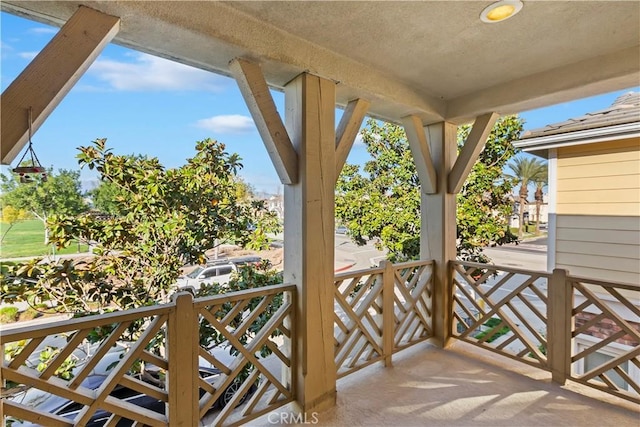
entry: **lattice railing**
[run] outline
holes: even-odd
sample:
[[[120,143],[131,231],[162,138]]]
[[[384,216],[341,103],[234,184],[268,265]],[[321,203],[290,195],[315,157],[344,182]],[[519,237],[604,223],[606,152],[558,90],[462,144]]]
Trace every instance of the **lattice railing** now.
[[[195,425],[204,417],[208,424],[222,425],[245,422],[292,401],[295,370],[294,349],[294,311],[295,285],[277,285],[196,300],[184,291],[170,304],[1,331],[0,342],[4,355],[0,378],[12,382],[12,391],[19,391],[9,399],[3,398],[4,420],[18,419],[49,426],[83,426],[93,422],[112,426],[126,419],[148,426]],[[60,378],[60,372],[72,360],[79,361],[66,379]],[[52,403],[44,409],[35,408],[39,396]],[[166,342],[161,351],[149,351],[158,341]],[[131,396],[146,396],[144,404]],[[203,377],[203,365],[210,376]],[[220,412],[210,412],[215,406]],[[148,406],[149,399],[156,404]]]
[[[573,324],[571,328],[571,337],[573,341],[573,349],[571,357],[570,379],[640,404],[640,288],[636,286],[612,283],[576,277],[568,276],[567,279],[573,290],[573,302],[571,309]]]
[[[419,261],[394,265],[385,261],[381,267],[336,275],[335,280],[335,328],[334,332],[335,344],[335,359],[339,379],[340,378],[378,361],[384,360],[389,365],[392,353],[432,337],[431,321],[432,273],[431,261]]]
[[[453,336],[462,340],[534,366],[549,369],[547,361],[547,284],[551,275],[547,273],[522,270],[477,263],[456,261],[451,263],[453,284]]]
[[[340,274],[335,277],[334,314],[335,361],[339,378],[383,359],[383,326],[382,322],[383,304],[383,279],[384,267]]]
[[[395,352],[432,337],[433,333],[432,320],[433,270],[432,261],[419,261],[399,264],[393,266],[394,291],[394,306],[395,320],[393,350]]]
[[[38,390],[45,394],[51,394],[59,397],[60,402],[78,403],[78,410],[73,418],[66,418],[60,415],[44,412],[20,403],[20,398],[4,399],[4,416],[25,420],[41,425],[75,425],[80,426],[87,425],[97,413],[105,416],[113,426],[121,417],[152,426],[164,426],[169,424],[165,415],[135,405],[111,394],[116,387],[126,387],[153,396],[162,401],[167,401],[167,391],[143,381],[131,373],[134,365],[144,362],[167,369],[167,360],[149,352],[145,349],[166,324],[173,306],[168,305],[56,322],[36,327],[25,327],[2,332],[0,342],[5,354],[2,369],[2,378],[14,383],[15,388],[33,388],[28,392],[32,394]],[[69,359],[82,361],[74,372],[73,377],[65,380],[54,375]],[[129,335],[130,327],[135,322],[145,324],[144,332],[133,341]],[[104,335],[99,345],[89,348],[86,343],[88,335],[97,333]],[[43,351],[59,351],[56,357],[50,358],[48,363],[39,366]],[[104,380],[98,389],[88,388],[87,383],[96,376],[103,376]]]
[[[214,328],[218,333],[217,341],[227,343],[236,355],[232,360],[225,361],[217,357],[207,349],[207,343],[202,343],[199,350],[200,356],[223,372],[213,385],[201,380],[201,388],[205,391],[199,401],[199,409],[201,418],[219,401],[225,391],[231,386],[237,389],[231,401],[211,420],[207,420],[208,424],[218,426],[222,425],[244,423],[295,400],[292,386],[294,371],[295,341],[294,337],[295,285],[280,285],[256,290],[236,292],[228,295],[224,298],[216,297],[195,300],[195,306],[200,316],[200,328]],[[246,343],[241,337],[248,331],[252,331],[256,335]],[[246,399],[243,406],[234,411],[235,407]]]

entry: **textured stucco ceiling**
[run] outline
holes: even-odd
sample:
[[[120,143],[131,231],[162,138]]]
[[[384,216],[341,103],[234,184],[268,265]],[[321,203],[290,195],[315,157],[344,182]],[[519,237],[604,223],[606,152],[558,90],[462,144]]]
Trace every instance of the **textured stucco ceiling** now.
[[[640,1],[525,1],[521,13],[504,22],[490,25],[479,21],[479,14],[491,1],[433,1],[386,1],[312,2],[306,1],[192,2],[83,1],[77,2],[43,1],[2,1],[3,10],[59,25],[65,22],[80,4],[120,17],[123,24],[115,42],[212,71],[228,74],[228,61],[239,56],[260,61],[269,84],[281,88],[299,72],[308,71],[338,82],[338,101],[343,104],[356,97],[363,97],[371,101],[373,115],[395,121],[406,114],[419,114],[426,123],[443,119],[461,123],[487,111],[511,113],[640,84]]]

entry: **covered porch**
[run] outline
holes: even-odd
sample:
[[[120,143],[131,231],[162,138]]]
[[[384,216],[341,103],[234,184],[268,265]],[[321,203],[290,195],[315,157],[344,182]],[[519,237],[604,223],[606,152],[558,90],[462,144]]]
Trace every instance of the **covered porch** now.
[[[637,405],[574,383],[561,388],[550,381],[550,375],[538,370],[458,342],[446,350],[427,344],[420,344],[397,355],[392,370],[376,365],[338,381],[336,407],[317,415],[318,426],[389,426],[393,425],[412,426],[561,426],[637,425],[640,416]],[[256,426],[266,426],[283,423],[289,420],[299,421],[289,405],[249,423]],[[310,415],[307,420],[316,420]]]
[[[498,116],[638,85],[640,74],[640,6],[635,2],[526,2],[519,14],[504,22],[486,24],[478,18],[489,2],[163,2],[60,1],[42,2],[3,0],[1,9],[62,27],[59,33],[2,95],[2,163],[9,164],[26,144],[29,128],[26,112],[32,110],[34,132],[110,41],[235,78],[284,188],[284,285],[199,301],[183,293],[170,304],[3,334],[1,344],[30,339],[25,351],[3,365],[2,376],[78,401],[84,407],[74,422],[5,403],[5,413],[51,425],[83,425],[99,407],[113,413],[112,425],[122,416],[149,425],[195,425],[248,362],[255,368],[243,382],[245,392],[258,383],[256,394],[234,415],[230,405],[211,421],[216,424],[252,422],[285,404],[295,403],[295,412],[310,417],[316,412],[330,424],[368,424],[367,415],[372,423],[392,423],[393,411],[381,413],[381,407],[401,407],[400,398],[409,400],[396,414],[409,424],[421,424],[429,403],[435,408],[430,421],[446,424],[470,422],[472,407],[499,422],[522,415],[535,422],[537,410],[562,416],[586,401],[545,381],[513,378],[512,373],[446,349],[458,340],[470,342],[552,375],[554,382],[564,384],[567,379],[596,383],[597,388],[638,402],[639,382],[621,366],[640,368],[637,329],[589,293],[592,285],[624,304],[632,319],[640,316],[638,306],[620,294],[638,291],[633,285],[596,282],[568,276],[566,272],[523,272],[456,262],[456,197]],[[404,125],[421,185],[420,261],[334,277],[334,186],[365,115]],[[61,357],[42,373],[26,372],[20,365],[52,335],[69,332],[76,346],[93,327],[117,324],[97,355],[102,358],[131,321],[142,319],[149,324],[149,332],[109,375],[106,384],[96,391],[84,389],[79,378],[65,384],[52,376]],[[572,318],[593,303],[598,320],[611,320],[620,328],[612,341],[630,336],[633,348],[595,368],[580,371],[571,368],[604,344],[574,353],[571,340],[591,326],[575,325]],[[216,317],[218,306],[232,304],[236,314],[247,312],[242,330],[271,306],[276,294],[283,298],[254,342],[240,344],[225,318]],[[204,321],[227,337],[242,353],[229,364],[223,364],[198,346],[197,322]],[[108,394],[118,384],[144,391],[167,403],[167,416],[140,411]],[[151,387],[127,376],[128,367],[139,358],[168,370],[168,388]],[[198,355],[218,366],[222,374],[215,384],[204,384],[197,376]],[[168,352],[165,359],[144,351],[146,343],[162,328],[168,333]],[[511,334],[501,341],[489,342],[493,334],[475,334],[492,317],[499,318],[495,330],[508,328]],[[255,355],[265,345],[276,355],[281,372],[273,375]],[[463,148],[457,153],[456,125],[475,123]],[[285,112],[277,112],[268,88],[285,91]],[[636,416],[625,408],[598,412],[601,421],[615,413],[623,422]],[[495,270],[506,273],[488,289],[483,286]],[[442,387],[449,403],[427,397]],[[513,287],[500,290],[514,276],[525,277]],[[258,297],[257,311],[248,314],[245,306]],[[468,387],[458,385],[477,375],[481,382]],[[623,378],[624,387],[609,378],[609,370]],[[335,107],[345,108],[341,121],[336,124]],[[414,386],[406,387],[408,376],[419,377]],[[378,385],[376,376],[387,379],[388,389]],[[359,410],[347,415],[350,399]],[[283,334],[282,341],[272,341],[271,332]],[[536,303],[520,295],[526,292],[537,297]],[[389,397],[377,404],[367,396]],[[381,361],[390,368],[367,367]],[[485,422],[477,413],[474,422]]]

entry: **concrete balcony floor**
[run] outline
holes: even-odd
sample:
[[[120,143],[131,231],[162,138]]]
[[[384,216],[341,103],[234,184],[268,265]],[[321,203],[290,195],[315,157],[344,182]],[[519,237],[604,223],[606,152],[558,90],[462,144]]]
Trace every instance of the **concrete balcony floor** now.
[[[361,370],[338,381],[337,406],[317,415],[319,426],[570,426],[640,426],[640,409],[635,404],[569,381],[563,388],[551,382],[549,373],[461,342],[456,342],[449,350],[442,350],[427,344],[420,344],[395,355],[393,368],[384,368],[381,363]],[[266,426],[286,423],[290,407],[283,407],[280,411],[253,421],[248,424]],[[313,417],[307,416],[308,425],[313,423]]]

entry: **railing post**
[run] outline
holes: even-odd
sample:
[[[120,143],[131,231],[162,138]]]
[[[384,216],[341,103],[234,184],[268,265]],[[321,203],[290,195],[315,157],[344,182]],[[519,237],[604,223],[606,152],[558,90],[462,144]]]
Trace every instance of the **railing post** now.
[[[199,346],[197,319],[193,302],[193,296],[188,292],[181,292],[173,295],[172,300],[175,304],[175,309],[170,312],[167,324],[168,371],[167,380],[168,404],[168,420],[170,426],[195,426],[199,424],[198,363],[198,344]]]
[[[385,259],[381,264],[384,269],[382,276],[383,280],[382,299],[382,342],[384,361],[385,367],[391,367],[394,342],[395,317],[394,308],[394,295],[395,291],[394,287],[395,281],[393,264]]]
[[[547,332],[547,357],[552,376],[552,380],[560,385],[564,385],[566,378],[570,375],[571,363],[571,332],[573,301],[573,292],[571,283],[567,279],[567,271],[563,269],[554,269],[548,285],[548,294],[547,319],[548,323]]]

